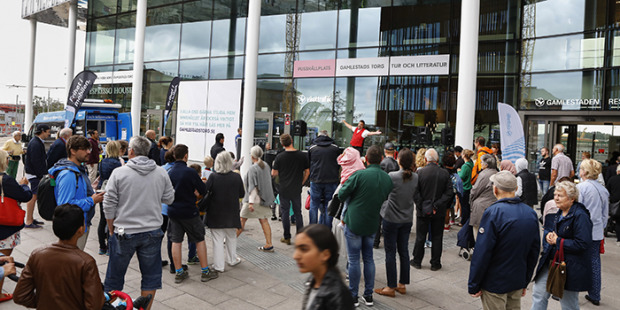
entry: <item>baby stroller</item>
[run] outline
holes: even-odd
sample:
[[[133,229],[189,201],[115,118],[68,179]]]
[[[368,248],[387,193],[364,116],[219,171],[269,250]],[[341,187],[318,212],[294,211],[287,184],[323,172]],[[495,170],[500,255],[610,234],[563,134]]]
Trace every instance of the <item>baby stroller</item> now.
[[[473,253],[473,249],[475,244],[475,240],[474,240],[472,228],[469,224],[469,218],[463,226],[459,231],[457,235],[457,244],[460,248],[458,255],[469,262]]]

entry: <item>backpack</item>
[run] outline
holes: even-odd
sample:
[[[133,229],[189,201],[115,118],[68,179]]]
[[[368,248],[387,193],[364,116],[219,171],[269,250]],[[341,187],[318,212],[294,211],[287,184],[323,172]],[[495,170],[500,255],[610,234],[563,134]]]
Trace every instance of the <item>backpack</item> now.
[[[452,183],[453,192],[460,197],[462,197],[464,192],[463,182],[457,173],[454,173],[450,175]]]
[[[41,180],[38,187],[37,194],[37,203],[40,216],[44,219],[51,221],[53,217],[54,212],[57,205],[54,189],[56,185],[56,178],[61,171],[66,170],[70,170],[75,174],[76,178],[76,191],[79,183],[79,176],[81,175],[68,167],[63,169],[56,171],[54,175],[46,174]]]

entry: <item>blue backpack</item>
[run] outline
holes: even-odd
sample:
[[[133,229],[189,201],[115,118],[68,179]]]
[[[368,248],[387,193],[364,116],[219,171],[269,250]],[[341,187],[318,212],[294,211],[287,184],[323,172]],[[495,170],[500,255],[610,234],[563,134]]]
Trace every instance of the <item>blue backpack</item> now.
[[[452,185],[454,193],[458,195],[460,197],[462,197],[464,192],[463,183],[460,177],[457,173],[453,173],[450,177],[451,177]]]

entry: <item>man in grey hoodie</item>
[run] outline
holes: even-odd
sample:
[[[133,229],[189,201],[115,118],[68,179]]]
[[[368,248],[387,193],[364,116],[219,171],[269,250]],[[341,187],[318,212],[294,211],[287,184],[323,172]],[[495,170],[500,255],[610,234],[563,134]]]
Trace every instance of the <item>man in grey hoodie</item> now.
[[[103,204],[104,211],[110,233],[109,244],[110,257],[104,285],[105,291],[122,290],[124,285],[124,277],[131,259],[136,252],[142,274],[141,291],[141,296],[155,295],[156,290],[162,288],[161,249],[161,244],[163,233],[160,228],[163,221],[161,203],[170,204],[174,201],[174,190],[167,172],[148,157],[150,143],[146,138],[137,136],[131,139],[129,146],[129,160],[125,166],[115,169],[109,179],[106,188]]]

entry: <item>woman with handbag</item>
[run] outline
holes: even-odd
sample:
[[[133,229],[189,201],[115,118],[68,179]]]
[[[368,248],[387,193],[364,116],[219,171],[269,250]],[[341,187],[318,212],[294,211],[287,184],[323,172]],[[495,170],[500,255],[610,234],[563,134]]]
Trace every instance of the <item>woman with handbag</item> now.
[[[589,258],[591,261],[591,286],[585,298],[593,304],[600,305],[601,277],[601,261],[600,257],[601,247],[601,243],[604,238],[604,228],[607,224],[609,209],[609,193],[606,188],[597,181],[598,177],[602,170],[602,166],[598,161],[590,159],[586,159],[581,162],[579,176],[582,181],[577,186],[580,196],[579,201],[586,207],[589,212],[593,227],[591,232],[592,236],[592,240],[589,250]]]
[[[249,218],[257,218],[262,227],[266,242],[264,246],[258,247],[258,250],[266,252],[274,252],[274,248],[272,243],[271,230],[268,220],[271,214],[271,206],[275,199],[273,192],[271,181],[271,168],[261,159],[263,155],[263,149],[259,146],[253,146],[250,150],[252,165],[249,169],[245,179],[245,196],[243,200],[243,206],[240,214],[241,228],[237,230],[237,237],[241,234],[248,219]]]
[[[106,157],[99,163],[99,181],[96,189],[105,191],[105,186],[112,173],[112,171],[122,165],[119,159],[121,148],[121,144],[117,141],[108,141],[105,148],[106,152]],[[100,219],[97,230],[99,245],[99,255],[109,255],[107,243],[109,234],[106,231],[107,224],[105,216],[103,212],[103,203],[99,203]]]
[[[24,220],[25,212],[20,208],[19,203],[29,201],[32,197],[32,193],[28,185],[28,180],[24,177],[19,183],[11,176],[6,173],[7,168],[9,164],[9,156],[6,151],[0,150],[0,173],[1,177],[0,182],[1,191],[0,208],[0,252],[6,256],[10,256],[14,248],[21,243],[20,235],[20,231],[24,226]],[[0,279],[0,302],[6,301],[12,299],[12,294],[2,294],[3,279]]]
[[[588,290],[591,286],[591,264],[588,251],[592,242],[592,222],[585,206],[577,201],[579,197],[579,193],[574,183],[569,181],[556,182],[554,199],[559,210],[556,214],[545,221],[543,246],[543,250],[537,268],[532,296],[532,310],[547,309],[548,300],[551,295],[547,289],[552,283],[558,286],[563,292],[560,301],[563,310],[570,309],[579,309],[579,292]],[[565,275],[565,284],[561,286],[561,279],[556,278],[548,284],[548,277],[557,275],[549,273],[550,267],[558,251],[563,252],[566,270]]]
[[[209,228],[211,232],[213,243],[213,268],[219,272],[224,272],[225,262],[230,266],[237,266],[242,260],[237,256],[236,247],[237,242],[236,233],[236,229],[241,228],[239,213],[240,212],[239,199],[244,197],[245,193],[243,182],[240,175],[232,171],[233,161],[229,152],[223,151],[216,156],[214,166],[215,172],[211,174],[206,184],[209,202],[206,211],[206,224]]]

